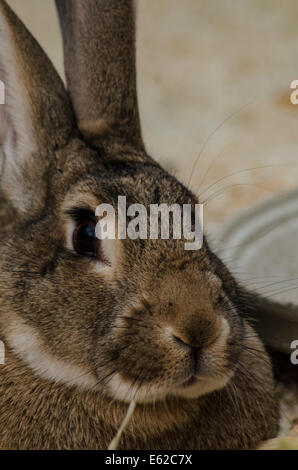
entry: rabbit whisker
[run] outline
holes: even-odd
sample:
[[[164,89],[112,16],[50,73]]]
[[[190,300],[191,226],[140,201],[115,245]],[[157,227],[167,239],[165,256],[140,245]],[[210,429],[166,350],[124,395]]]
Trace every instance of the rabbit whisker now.
[[[231,113],[218,125],[212,131],[207,138],[203,144],[199,153],[192,167],[189,180],[187,186],[189,187],[190,185],[197,166],[206,147],[210,141],[219,129],[223,127],[226,122],[227,122],[242,111],[244,109],[253,102],[253,100],[243,105],[239,108],[235,110]]]
[[[298,165],[298,163],[292,162],[294,163],[288,163],[276,164],[260,166],[244,169],[234,172],[233,172],[218,179],[218,180],[207,187],[201,192],[199,194],[199,199],[205,193],[211,189],[219,183],[228,179],[233,176],[235,176],[239,174],[261,169],[269,169],[282,167],[289,166],[293,166]]]
[[[264,186],[252,183],[240,183],[236,184],[232,184],[222,188],[217,191],[205,199],[202,203],[204,206],[219,196],[223,194],[226,190],[230,190],[230,189],[241,186],[246,186],[253,187],[265,190],[274,194],[277,192],[269,188],[265,187]]]

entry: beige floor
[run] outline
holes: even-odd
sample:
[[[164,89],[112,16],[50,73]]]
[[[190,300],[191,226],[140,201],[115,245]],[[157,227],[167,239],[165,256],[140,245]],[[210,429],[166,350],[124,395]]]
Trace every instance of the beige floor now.
[[[212,234],[234,215],[255,203],[298,184],[298,107],[291,104],[289,98],[291,81],[298,78],[298,2],[294,0],[207,0],[140,0],[138,11],[138,83],[144,134],[149,151],[168,168],[176,172],[184,181],[189,182],[192,165],[209,136],[218,125],[223,124],[214,134],[204,149],[192,178],[192,188],[199,193],[210,184],[231,173],[258,166],[270,166],[267,168],[243,172],[223,180],[201,195],[208,200],[205,210],[205,222]],[[9,2],[45,48],[61,73],[63,69],[61,46],[53,0],[9,0]],[[214,162],[205,179],[205,171]],[[293,162],[297,165],[277,166]],[[223,121],[237,111],[227,122]]]

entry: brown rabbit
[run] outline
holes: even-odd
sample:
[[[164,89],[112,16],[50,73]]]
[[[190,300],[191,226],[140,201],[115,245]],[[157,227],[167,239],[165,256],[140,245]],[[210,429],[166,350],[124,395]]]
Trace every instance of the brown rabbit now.
[[[198,202],[195,196],[146,154],[141,135],[136,90],[133,7],[130,0],[56,0],[63,33],[68,93],[48,59],[30,34],[4,1],[0,0],[0,79],[6,84],[6,104],[0,107],[2,143],[0,257],[0,337],[6,348],[6,362],[0,368],[0,445],[2,449],[106,449],[126,414],[128,402],[135,400],[137,405],[131,420],[120,441],[121,449],[241,449],[254,447],[259,441],[277,435],[279,415],[270,359],[248,319],[259,311],[254,296],[246,295],[223,264],[210,250],[206,240],[199,251],[185,251],[183,240],[121,240],[101,241],[95,237],[95,209],[102,201],[116,206],[118,195],[126,195],[128,203],[167,203],[194,204]]]

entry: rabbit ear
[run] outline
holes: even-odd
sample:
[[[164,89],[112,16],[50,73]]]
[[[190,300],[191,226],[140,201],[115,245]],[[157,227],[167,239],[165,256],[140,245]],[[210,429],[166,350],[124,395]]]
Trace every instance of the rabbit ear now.
[[[68,87],[77,118],[79,127],[86,139],[92,139],[93,143],[103,134],[116,131],[125,136],[137,147],[143,147],[140,126],[136,87],[135,44],[135,35],[134,14],[132,0],[55,0],[59,15],[64,45],[66,75]]]
[[[5,87],[5,104],[0,104],[0,169],[1,173],[0,188],[6,198],[18,209],[22,212],[28,211],[32,212],[40,207],[45,196],[46,186],[46,175],[55,155],[55,150],[64,145],[72,131],[74,119],[71,105],[66,91],[63,84],[46,55],[25,27],[8,6],[5,1],[0,0],[0,74],[1,88]]]

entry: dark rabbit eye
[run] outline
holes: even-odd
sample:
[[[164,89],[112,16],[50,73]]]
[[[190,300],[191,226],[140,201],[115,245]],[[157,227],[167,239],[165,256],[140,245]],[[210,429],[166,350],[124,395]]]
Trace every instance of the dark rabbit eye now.
[[[73,233],[73,246],[75,251],[80,254],[85,254],[83,255],[98,257],[100,249],[100,240],[96,237],[95,230],[96,224],[91,220],[83,220],[85,221],[78,222],[76,227]]]

